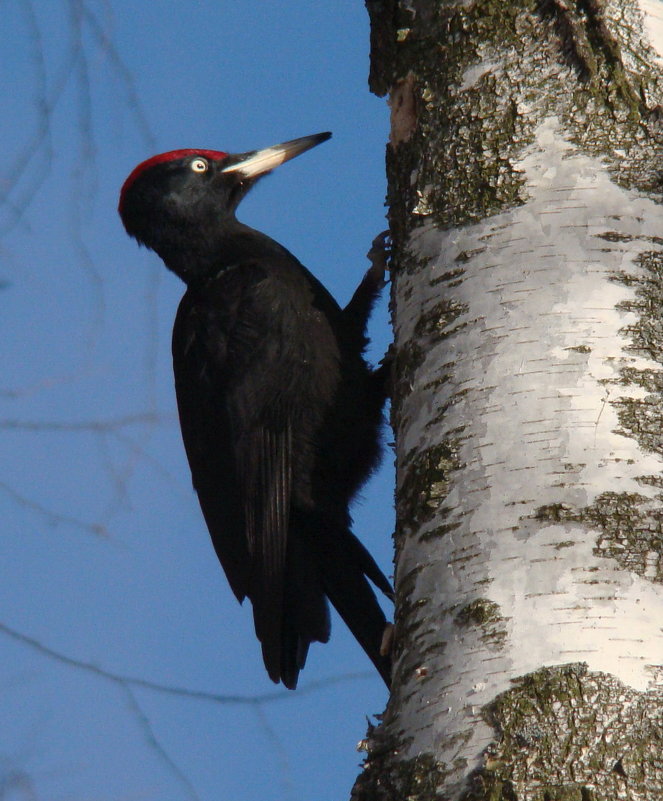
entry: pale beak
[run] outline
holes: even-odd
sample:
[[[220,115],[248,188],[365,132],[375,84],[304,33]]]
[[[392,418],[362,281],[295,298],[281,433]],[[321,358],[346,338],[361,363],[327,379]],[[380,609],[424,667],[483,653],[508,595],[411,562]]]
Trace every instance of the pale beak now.
[[[238,172],[244,178],[253,178],[265,174],[278,166],[323,142],[331,137],[331,132],[324,132],[318,134],[307,136],[292,140],[260,150],[239,155],[240,161],[226,167],[220,172],[225,173]]]

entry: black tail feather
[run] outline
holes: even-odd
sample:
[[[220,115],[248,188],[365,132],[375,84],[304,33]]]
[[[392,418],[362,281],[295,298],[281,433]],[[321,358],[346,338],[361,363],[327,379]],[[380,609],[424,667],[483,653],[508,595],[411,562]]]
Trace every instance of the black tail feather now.
[[[320,538],[320,558],[324,590],[337,611],[375,666],[389,689],[391,681],[391,657],[380,652],[387,621],[367,578],[371,579],[387,596],[393,598],[393,591],[388,581],[365,548],[351,532],[346,530],[340,534],[336,532]]]
[[[330,619],[321,576],[309,545],[298,530],[291,530],[288,546],[280,637],[280,651],[276,672],[270,671],[268,663],[268,656],[263,647],[263,657],[270,676],[277,683],[280,679],[288,689],[295,689],[299,672],[305,665],[310,643],[315,641],[328,642],[330,634]]]
[[[310,520],[291,531],[283,589],[282,618],[276,639],[280,649],[274,652],[274,639],[260,631],[263,648],[263,659],[271,679],[276,682],[281,681],[289,689],[295,689],[300,671],[304,666],[310,643],[314,641],[327,642],[330,635],[330,623],[327,597],[373,663],[389,688],[391,679],[391,657],[380,653],[383,636],[388,623],[368,579],[389,598],[393,599],[392,587],[368,551],[350,530],[317,518],[313,527]]]

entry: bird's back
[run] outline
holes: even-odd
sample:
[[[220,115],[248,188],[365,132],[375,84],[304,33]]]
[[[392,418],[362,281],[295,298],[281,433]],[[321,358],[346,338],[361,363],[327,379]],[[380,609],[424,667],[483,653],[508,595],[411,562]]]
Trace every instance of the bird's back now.
[[[357,554],[344,543],[352,558],[338,550],[350,535],[349,502],[377,459],[381,401],[371,397],[370,373],[358,349],[343,340],[342,311],[322,285],[292,257],[252,259],[223,268],[203,287],[190,287],[181,302],[172,339],[177,393],[182,430],[194,483],[215,547],[237,598],[249,597],[269,676],[293,687],[311,641],[326,641],[330,634],[325,595],[332,597],[340,579],[326,568],[333,563],[341,567],[355,591],[373,596],[361,569],[353,571]]]

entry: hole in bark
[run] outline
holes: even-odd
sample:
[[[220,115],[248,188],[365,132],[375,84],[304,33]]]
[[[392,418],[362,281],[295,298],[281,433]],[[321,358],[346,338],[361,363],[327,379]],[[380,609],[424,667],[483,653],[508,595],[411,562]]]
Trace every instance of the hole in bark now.
[[[502,785],[502,798],[506,801],[518,801],[518,798],[512,783],[509,781],[504,781]]]
[[[623,765],[621,757],[613,766],[612,771],[625,778],[627,777],[626,772]]]

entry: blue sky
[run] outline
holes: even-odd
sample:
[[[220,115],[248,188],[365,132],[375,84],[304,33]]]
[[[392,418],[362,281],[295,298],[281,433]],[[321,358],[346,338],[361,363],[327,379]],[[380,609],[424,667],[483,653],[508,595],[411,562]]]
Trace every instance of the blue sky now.
[[[362,276],[371,239],[384,227],[384,152],[388,122],[387,106],[367,91],[369,23],[362,2],[169,2],[137,4],[119,0],[71,0],[59,3],[6,0],[2,7],[0,218],[0,295],[3,346],[0,386],[0,507],[4,521],[0,572],[0,795],[13,799],[221,799],[300,801],[347,798],[361,758],[354,748],[366,731],[366,716],[382,711],[387,693],[363,653],[336,617],[331,644],[313,647],[296,694],[278,688],[265,677],[248,608],[236,604],[214,555],[191,486],[176,419],[169,334],[183,287],[158,259],[126,237],[116,213],[118,189],[134,165],[154,153],[183,146],[242,151],[329,129],[334,138],[268,176],[242,204],[240,218],[286,245],[344,303]],[[391,451],[354,510],[355,529],[387,573],[391,573],[392,491]],[[371,323],[376,362],[390,339],[384,301]],[[197,698],[120,680],[124,676],[202,696]]]

